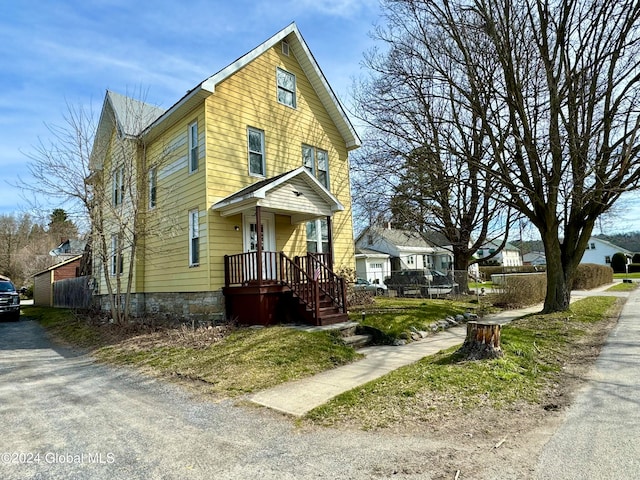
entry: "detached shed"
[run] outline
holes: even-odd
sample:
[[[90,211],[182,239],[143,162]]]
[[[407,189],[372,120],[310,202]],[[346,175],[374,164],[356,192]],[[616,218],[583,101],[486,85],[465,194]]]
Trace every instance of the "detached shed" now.
[[[79,275],[80,264],[82,255],[78,255],[57,264],[51,266],[47,269],[34,275],[34,306],[54,306],[53,297],[53,283],[60,280],[74,278]]]

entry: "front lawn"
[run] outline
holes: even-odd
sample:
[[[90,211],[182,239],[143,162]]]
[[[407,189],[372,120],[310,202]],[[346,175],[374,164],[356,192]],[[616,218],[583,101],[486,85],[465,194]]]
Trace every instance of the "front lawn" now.
[[[364,325],[374,327],[393,339],[398,338],[407,338],[411,333],[413,329],[428,331],[432,324],[447,317],[462,314],[468,310],[475,311],[479,305],[475,303],[460,301],[439,299],[399,298],[375,297],[372,305],[367,305],[362,307],[354,306],[349,314],[351,320],[360,322]]]
[[[176,328],[152,329],[134,325],[129,327],[98,323],[87,318],[76,316],[69,310],[49,308],[23,307],[23,315],[36,319],[49,330],[55,339],[68,345],[85,348],[103,362],[134,367],[154,375],[195,381],[204,392],[218,396],[235,396],[271,387],[281,383],[313,375],[332,368],[355,361],[363,356],[329,332],[306,332],[283,327],[255,328],[222,327],[194,329],[185,326]]]
[[[594,349],[603,342],[607,331],[615,324],[611,321],[613,306],[620,301],[613,297],[590,297],[572,304],[571,311],[557,314],[528,316],[503,327],[501,345],[505,357],[495,360],[467,361],[456,354],[457,346],[390,373],[376,380],[337,396],[326,404],[311,411],[306,417],[314,422],[325,425],[350,424],[365,429],[373,429],[421,424],[433,426],[444,419],[450,421],[472,411],[481,412],[477,420],[481,422],[483,418],[490,423],[495,411],[503,409],[518,409],[517,405],[561,402],[567,399],[553,397],[562,394],[561,387],[565,382],[576,381],[570,369],[565,370],[567,363],[595,359]]]

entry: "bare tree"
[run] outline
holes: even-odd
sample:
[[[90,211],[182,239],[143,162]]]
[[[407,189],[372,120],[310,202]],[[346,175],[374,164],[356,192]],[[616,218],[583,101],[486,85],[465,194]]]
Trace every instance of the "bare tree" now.
[[[96,125],[92,114],[81,108],[69,107],[62,126],[49,127],[52,136],[48,143],[42,142],[30,157],[29,170],[36,181],[28,186],[33,192],[77,206],[90,225],[90,240],[94,263],[94,277],[106,287],[112,318],[118,323],[126,322],[130,315],[131,298],[134,287],[134,275],[138,252],[146,235],[156,232],[161,223],[155,216],[155,210],[149,207],[149,187],[147,183],[150,174],[163,163],[165,151],[160,151],[152,158],[147,154],[145,142],[140,134],[162,111],[143,102],[108,91],[100,122]]]
[[[474,112],[479,118],[486,146],[491,152],[491,163],[479,162],[478,166],[502,186],[496,190],[502,200],[526,217],[540,232],[547,258],[547,290],[544,312],[565,311],[569,306],[573,278],[597,219],[610,210],[622,193],[640,188],[640,160],[638,143],[640,86],[640,4],[634,1],[616,0],[575,1],[571,0],[438,0],[426,2],[419,0],[387,0],[386,7],[428,31],[437,30],[439,42],[448,47],[464,68],[469,90],[480,93],[483,101]],[[458,78],[451,78],[451,84],[458,84]]]
[[[467,67],[480,82],[490,85],[492,101],[483,113],[483,125],[498,155],[491,172],[509,192],[504,199],[531,221],[540,232],[547,258],[547,291],[544,312],[565,311],[569,306],[573,278],[597,219],[611,209],[622,193],[640,188],[640,162],[638,136],[640,125],[640,4],[632,1],[607,0],[578,2],[567,0],[554,1],[532,0],[518,2],[486,0],[466,1],[444,1],[425,4],[430,16],[456,43],[467,59]],[[503,142],[503,132],[508,132],[509,141]],[[478,53],[478,36],[484,50]]]
[[[384,50],[374,50],[365,57],[365,65],[371,74],[356,89],[357,114],[369,127],[365,140],[366,148],[355,157],[356,181],[353,186],[360,198],[369,199],[372,191],[377,192],[376,202],[386,197],[386,208],[391,210],[394,224],[426,234],[430,231],[441,234],[452,248],[455,271],[466,272],[470,264],[476,262],[472,255],[487,241],[502,236],[502,243],[506,241],[511,216],[509,208],[497,201],[499,185],[487,171],[494,162],[495,151],[490,148],[489,138],[483,127],[483,116],[480,112],[487,109],[488,98],[469,75],[466,65],[454,42],[444,36],[438,27],[426,24],[412,2],[386,2],[386,27],[377,28],[375,36],[384,46]],[[467,274],[460,274],[458,280],[462,289],[467,290]]]

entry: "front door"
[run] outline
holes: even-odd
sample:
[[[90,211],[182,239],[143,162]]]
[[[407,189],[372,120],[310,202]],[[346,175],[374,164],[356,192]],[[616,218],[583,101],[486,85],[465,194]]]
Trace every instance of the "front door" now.
[[[247,214],[243,215],[244,252],[255,252],[257,249],[259,230],[262,237],[262,275],[263,279],[277,279],[277,256],[275,250],[275,229],[274,225],[275,221],[273,213],[262,212],[261,217],[262,228],[258,229],[255,214]],[[245,274],[254,280],[257,275],[255,264],[251,263],[245,266]]]

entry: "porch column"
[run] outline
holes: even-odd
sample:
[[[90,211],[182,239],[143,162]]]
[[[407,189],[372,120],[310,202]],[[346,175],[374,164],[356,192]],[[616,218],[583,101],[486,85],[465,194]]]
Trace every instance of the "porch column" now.
[[[333,246],[332,223],[332,217],[327,215],[326,220],[327,222],[328,240],[329,265],[328,266],[331,271],[333,271],[334,270],[333,265]]]
[[[256,249],[257,262],[256,269],[258,284],[258,286],[261,286],[263,281],[262,267],[263,247],[263,238],[261,216],[261,207],[258,205],[256,205],[256,232],[257,236]]]

